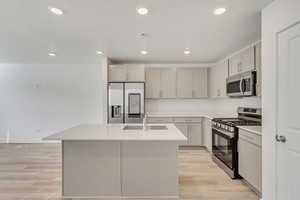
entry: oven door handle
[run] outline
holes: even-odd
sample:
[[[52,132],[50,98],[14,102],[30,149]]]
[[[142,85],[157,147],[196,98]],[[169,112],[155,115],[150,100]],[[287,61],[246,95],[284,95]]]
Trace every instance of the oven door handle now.
[[[226,132],[222,130],[218,129],[214,127],[213,128],[213,129],[231,138],[231,139],[234,138],[234,133]]]

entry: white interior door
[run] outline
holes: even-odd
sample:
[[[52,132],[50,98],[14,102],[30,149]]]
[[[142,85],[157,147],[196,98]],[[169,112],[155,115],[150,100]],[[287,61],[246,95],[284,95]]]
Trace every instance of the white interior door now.
[[[277,138],[276,149],[277,147],[277,200],[298,200],[300,197],[300,115],[299,117],[300,109],[300,24],[297,24],[283,31],[278,34],[278,54],[277,79],[278,83],[277,100],[277,136],[281,136],[281,138]]]

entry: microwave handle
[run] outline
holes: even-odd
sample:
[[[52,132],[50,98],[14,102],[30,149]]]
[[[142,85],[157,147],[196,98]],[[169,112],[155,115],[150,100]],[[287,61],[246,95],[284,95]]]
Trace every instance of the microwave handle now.
[[[241,77],[240,82],[240,93],[243,94],[242,84],[243,82],[243,77]]]

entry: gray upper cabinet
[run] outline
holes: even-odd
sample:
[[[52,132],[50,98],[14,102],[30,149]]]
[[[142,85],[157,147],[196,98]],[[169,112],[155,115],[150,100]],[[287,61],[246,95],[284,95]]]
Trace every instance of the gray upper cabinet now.
[[[229,76],[244,72],[252,70],[256,69],[255,68],[255,47],[253,46],[250,47],[243,50],[237,54],[233,56],[229,59]]]
[[[126,81],[127,79],[127,67],[124,65],[110,65],[109,68],[108,72],[109,80],[109,81],[113,82],[114,81]]]
[[[123,64],[121,65],[110,65],[109,68],[108,73],[109,81],[112,82],[130,82],[141,81],[141,82],[145,81],[145,78],[144,65],[137,65]]]
[[[160,71],[161,75],[160,86],[161,91],[160,92],[160,98],[166,99],[175,98],[176,98],[176,69],[174,68],[161,68]]]
[[[144,82],[145,80],[145,70],[144,65],[127,65],[127,81],[131,81]]]
[[[167,99],[176,98],[176,69],[174,68],[167,68],[147,67],[146,70],[146,98],[151,99],[158,99],[163,98]]]
[[[177,68],[177,98],[204,98],[208,97],[208,93],[207,89],[208,85],[207,72],[207,68]]]
[[[226,79],[228,76],[228,60],[225,60],[217,64],[217,66],[213,67],[210,68],[209,75],[209,83],[210,97],[213,98],[217,98],[226,97]]]
[[[193,89],[192,94],[193,92],[193,98],[207,98],[208,96],[208,72],[207,68],[197,68],[193,70]]]
[[[178,68],[177,71],[177,97],[180,98],[193,98],[193,70],[189,68]]]
[[[158,68],[146,68],[146,78],[146,89],[145,87],[146,94],[146,98],[152,98],[157,99],[155,98],[160,98],[160,84],[161,76],[160,69]]]

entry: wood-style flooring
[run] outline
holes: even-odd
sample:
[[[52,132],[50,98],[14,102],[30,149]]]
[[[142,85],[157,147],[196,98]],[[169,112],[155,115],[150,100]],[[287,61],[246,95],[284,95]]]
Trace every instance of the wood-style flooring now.
[[[61,200],[61,146],[58,144],[0,144],[0,200]],[[220,169],[212,162],[209,154],[204,150],[179,150],[179,165],[180,199],[193,200],[257,200],[259,199],[241,180],[232,180]]]

